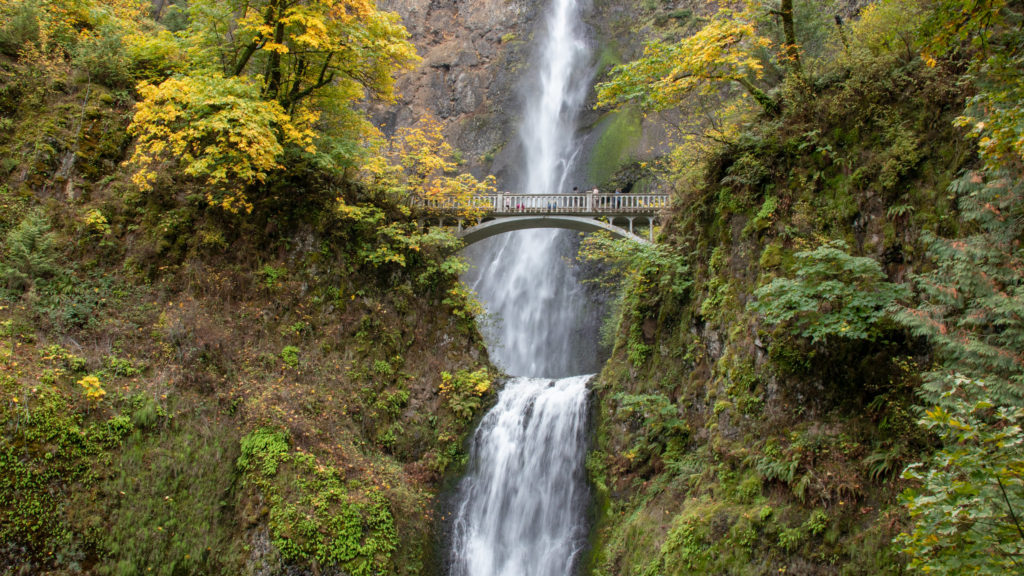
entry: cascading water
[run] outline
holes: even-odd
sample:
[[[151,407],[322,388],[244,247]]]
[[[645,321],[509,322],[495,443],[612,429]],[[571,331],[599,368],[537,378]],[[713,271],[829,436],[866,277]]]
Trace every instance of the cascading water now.
[[[513,381],[501,393],[495,407],[484,417],[473,447],[475,469],[460,485],[461,497],[453,533],[453,576],[566,576],[571,573],[586,540],[586,526],[582,518],[589,497],[583,472],[585,440],[586,383],[591,376],[577,376],[558,380],[522,378]]]
[[[566,576],[572,573],[586,541],[585,509],[589,499],[583,468],[588,376],[570,376],[597,369],[597,340],[582,324],[588,303],[564,258],[571,254],[572,237],[565,232],[534,230],[511,233],[484,243],[469,256],[481,265],[471,284],[497,323],[484,330],[496,362],[511,374],[521,376],[508,383],[474,435],[469,472],[460,484],[452,529],[449,573],[455,576]],[[576,117],[589,86],[588,49],[583,37],[577,0],[553,0],[539,57],[535,88],[527,99],[520,131],[524,159],[522,192],[540,194],[565,192],[576,151],[574,139]]]
[[[493,359],[509,373],[522,376],[555,377],[591,372],[596,369],[596,338],[583,328],[588,301],[563,258],[571,254],[572,234],[563,231],[527,230],[499,236],[481,243],[468,255],[479,267],[477,277],[468,279],[496,323],[485,327]],[[568,182],[576,154],[575,131],[576,117],[588,90],[591,76],[587,63],[589,49],[584,39],[577,0],[553,0],[538,57],[537,76],[530,82],[519,132],[523,151],[522,193],[545,194],[571,191]]]

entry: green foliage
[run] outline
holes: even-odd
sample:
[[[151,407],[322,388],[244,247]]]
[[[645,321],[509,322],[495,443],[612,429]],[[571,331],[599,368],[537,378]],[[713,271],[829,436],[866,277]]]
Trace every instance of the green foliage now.
[[[272,476],[276,474],[280,463],[285,459],[290,448],[287,434],[283,431],[266,428],[261,428],[241,438],[240,444],[240,454],[237,461],[238,468],[245,472],[258,472],[265,476]]]
[[[237,437],[232,429],[211,414],[196,414],[197,418],[182,418],[175,419],[160,415],[147,428],[126,433],[120,451],[115,454],[97,487],[107,509],[95,512],[89,491],[75,496],[76,515],[85,526],[100,552],[96,573],[126,576],[235,573],[239,570],[243,559],[242,543],[236,539],[234,507],[235,457],[238,453]],[[140,411],[152,409],[143,399],[132,399],[132,416],[123,415],[111,421],[111,425],[126,429],[136,420],[148,420]]]
[[[800,465],[801,458],[799,453],[789,452],[784,452],[777,442],[769,440],[764,446],[761,452],[751,457],[753,466],[760,476],[767,481],[778,481],[789,486],[796,480],[796,475]]]
[[[3,279],[9,289],[16,290],[25,290],[32,287],[37,280],[51,276],[56,272],[55,236],[50,232],[50,224],[44,214],[39,210],[28,213],[19,224],[8,232],[5,238],[4,247],[0,264],[0,279]]]
[[[260,273],[263,285],[269,289],[275,289],[287,278],[288,272],[287,268],[283,267],[275,267],[269,264],[266,264],[261,268]]]
[[[75,529],[68,521],[69,501],[77,486],[90,485],[95,479],[96,470],[109,461],[108,450],[118,443],[123,426],[102,421],[87,423],[82,415],[63,393],[49,385],[29,389],[4,376],[0,376],[0,423],[3,434],[0,438],[0,541],[26,547],[42,557],[52,554],[72,552],[77,545]]]
[[[113,375],[121,377],[132,377],[140,375],[144,372],[144,367],[128,359],[112,355],[103,357],[103,362],[106,369]]]
[[[803,525],[803,527],[807,532],[813,536],[820,536],[829,528],[830,520],[828,513],[822,509],[816,509],[808,518]]]
[[[37,9],[31,2],[20,2],[11,10],[4,13],[8,18],[0,30],[0,52],[10,56],[17,56],[19,52],[27,46],[33,44],[39,40],[40,30]]]
[[[1009,173],[988,174],[971,171],[952,184],[950,190],[960,198],[960,207],[964,220],[975,226],[975,233],[956,239],[943,239],[930,234],[926,235],[930,254],[936,263],[936,269],[915,279],[921,302],[915,307],[903,309],[898,317],[918,335],[927,337],[941,355],[942,368],[928,375],[925,391],[929,402],[938,402],[953,383],[948,376],[954,372],[985,380],[986,395],[1001,405],[1017,405],[1024,399],[1024,361],[1019,354],[1024,348],[1024,283],[1021,272],[1024,267],[1024,251],[1019,240],[1024,230],[1024,184]]]
[[[985,173],[971,172],[950,186],[959,197],[964,220],[974,225],[974,233],[952,241],[928,235],[929,251],[936,262],[936,270],[915,279],[921,300],[917,307],[901,310],[900,319],[934,345],[941,363],[928,374],[921,394],[930,406],[922,422],[943,440],[943,448],[931,459],[908,468],[904,475],[921,483],[921,487],[905,492],[904,501],[912,515],[913,528],[899,538],[911,558],[911,566],[922,572],[941,574],[1000,574],[1017,569],[1024,546],[1019,519],[1024,501],[1024,459],[1020,403],[1024,395],[1024,362],[1019,355],[1024,346],[1024,284],[1020,270],[1024,269],[1024,253],[1019,242],[1024,223],[1021,218],[1021,198],[1024,186],[1005,172]]]
[[[294,505],[277,501],[270,514],[271,531],[274,543],[287,561],[313,560],[322,566],[339,566],[355,576],[368,576],[384,573],[391,568],[390,561],[397,548],[398,539],[388,501],[380,491],[373,489],[364,490],[361,494],[347,487],[335,470],[323,472],[307,467],[302,471],[309,475],[297,480],[297,488],[306,493]]]
[[[280,355],[283,362],[290,368],[297,368],[300,360],[300,348],[290,345],[283,348]]]
[[[648,311],[655,308],[663,301],[677,306],[686,300],[693,282],[689,265],[684,257],[674,252],[672,248],[658,244],[644,244],[623,240],[615,240],[607,233],[600,232],[587,236],[582,242],[578,256],[580,262],[599,263],[604,270],[592,280],[607,288],[619,288],[620,294],[617,309],[623,316],[617,319],[620,327],[628,326],[626,345],[631,364],[640,365],[645,361],[653,349],[645,340],[642,330],[642,323]]]
[[[1019,559],[1024,553],[1021,518],[1024,510],[1024,409],[1017,407],[999,407],[984,397],[985,382],[961,378],[957,382],[958,386],[946,393],[945,406],[927,410],[923,423],[943,440],[944,446],[933,458],[928,468],[913,464],[904,472],[904,476],[919,483],[917,487],[907,490],[902,497],[913,519],[913,529],[899,536],[898,541],[910,556],[910,568],[922,573],[944,575],[974,574],[983,575],[1009,574],[1019,570]],[[968,402],[962,399],[965,395],[981,399]]]
[[[268,429],[259,429],[242,439],[238,467],[246,477],[262,494],[269,506],[269,523],[272,541],[286,561],[294,563],[311,563],[326,567],[338,567],[355,576],[370,576],[395,570],[390,560],[397,550],[398,538],[389,502],[380,489],[364,486],[358,482],[346,481],[339,469],[318,464],[315,457],[309,454],[289,451],[286,433]]]
[[[74,373],[85,373],[87,366],[87,362],[84,358],[72,354],[59,345],[54,344],[47,347],[42,351],[42,360],[55,363],[61,366],[61,367]]]
[[[459,370],[454,375],[446,371],[441,373],[441,382],[439,391],[444,399],[446,407],[460,420],[467,422],[472,419],[481,407],[481,399],[491,390],[492,379],[486,368],[474,371]]]
[[[679,407],[663,394],[647,394],[639,395],[620,393],[612,397],[617,406],[615,417],[628,423],[631,430],[638,433],[632,447],[626,456],[631,460],[642,462],[650,462],[654,457],[667,461],[677,460],[683,456],[690,433],[689,427],[680,414]]]
[[[389,271],[396,269],[407,269],[413,272],[418,285],[423,288],[436,288],[449,282],[464,270],[466,264],[454,254],[461,246],[461,241],[449,231],[435,227],[419,230],[414,222],[404,219],[390,217],[382,207],[367,203],[351,205],[339,198],[337,213],[341,221],[350,227],[349,233],[353,244],[348,248],[354,251],[357,261],[368,268]]]
[[[887,309],[897,301],[910,295],[906,287],[888,282],[880,265],[873,258],[849,256],[845,242],[833,241],[812,251],[797,253],[793,278],[777,278],[756,291],[757,301],[749,305],[750,309],[763,315],[768,324],[792,323],[802,336],[817,342],[833,337],[873,340],[879,333],[879,323],[887,318]]]
[[[581,249],[580,258],[585,261],[597,261],[610,266],[610,271],[602,278],[608,283],[616,276],[624,275],[639,278],[656,277],[657,285],[670,295],[679,298],[684,297],[692,284],[692,280],[689,276],[689,265],[683,257],[667,246],[659,244],[648,244],[612,239],[610,235],[602,232],[591,235],[586,238]]]

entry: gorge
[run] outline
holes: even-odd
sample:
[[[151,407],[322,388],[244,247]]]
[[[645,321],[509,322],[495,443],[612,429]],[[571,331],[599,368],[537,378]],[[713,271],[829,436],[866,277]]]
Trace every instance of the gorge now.
[[[1024,551],[1018,520],[1024,504],[1023,178],[1022,2],[947,0],[634,0],[0,0],[0,575],[95,576],[437,576],[942,575],[1015,573]],[[484,213],[477,204],[522,197],[542,204],[577,186],[647,213],[627,242],[591,221],[586,231],[526,230],[548,214],[534,205],[533,221],[460,237]]]

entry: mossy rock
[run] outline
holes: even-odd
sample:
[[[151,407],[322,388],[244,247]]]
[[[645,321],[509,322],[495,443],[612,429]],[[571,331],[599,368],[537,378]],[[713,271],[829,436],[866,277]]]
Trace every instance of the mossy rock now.
[[[601,134],[592,151],[587,171],[588,178],[592,183],[606,183],[618,169],[628,162],[642,136],[642,114],[634,108],[627,107],[620,110],[609,113],[599,122],[596,131]]]

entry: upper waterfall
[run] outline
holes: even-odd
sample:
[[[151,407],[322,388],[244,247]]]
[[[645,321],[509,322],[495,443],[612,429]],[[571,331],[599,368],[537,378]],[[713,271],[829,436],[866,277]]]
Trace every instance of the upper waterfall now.
[[[588,302],[565,259],[572,256],[574,246],[569,232],[547,230],[531,230],[511,233],[483,242],[466,252],[481,267],[467,279],[495,321],[483,327],[495,362],[512,375],[557,377],[596,371],[596,335],[585,328],[588,312]],[[570,191],[573,163],[578,155],[576,121],[593,77],[589,65],[590,52],[580,17],[581,5],[575,0],[554,0],[550,7],[535,58],[535,70],[525,81],[527,95],[519,131],[524,161],[521,171],[522,193],[545,194]]]

